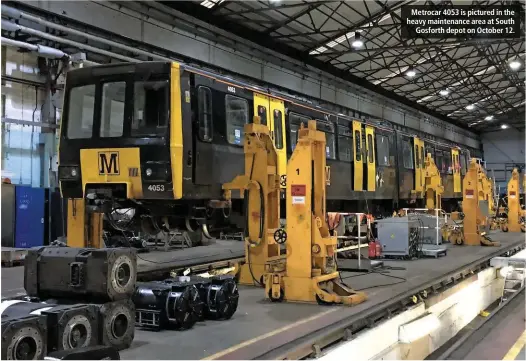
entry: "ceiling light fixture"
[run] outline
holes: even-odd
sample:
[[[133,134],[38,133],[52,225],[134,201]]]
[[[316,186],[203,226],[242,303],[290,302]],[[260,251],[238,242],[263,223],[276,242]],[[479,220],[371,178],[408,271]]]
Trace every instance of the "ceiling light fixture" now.
[[[486,121],[490,121],[493,120],[493,116],[491,115],[487,116],[485,118]]]
[[[443,96],[447,96],[449,93],[450,92],[446,89],[442,89],[444,90],[440,90],[439,94]]]
[[[354,36],[354,41],[352,43],[352,47],[357,48],[361,48],[364,44],[362,40],[361,39],[361,34],[360,32],[356,32]]]
[[[521,63],[517,60],[513,60],[513,61],[509,63],[510,68],[514,70],[516,70],[520,68],[521,67]]]
[[[472,110],[476,107],[472,104],[469,105],[465,107],[467,108],[465,109],[470,110]]]
[[[416,71],[414,69],[410,68],[409,68],[406,73],[407,76],[410,77],[414,77],[416,75]]]
[[[502,124],[501,127],[501,129],[507,129],[508,127],[508,125],[506,124]]]

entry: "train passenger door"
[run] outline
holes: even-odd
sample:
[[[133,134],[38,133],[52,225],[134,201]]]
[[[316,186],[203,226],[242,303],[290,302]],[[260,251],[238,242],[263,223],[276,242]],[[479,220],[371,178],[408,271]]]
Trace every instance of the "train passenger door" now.
[[[271,131],[271,136],[275,145],[278,159],[278,171],[280,182],[280,188],[286,189],[287,160],[286,145],[285,122],[285,110],[284,103],[282,100],[270,97],[270,112],[269,123]]]
[[[366,138],[365,136],[366,152],[367,156],[366,157],[366,171],[367,187],[367,191],[376,191],[376,170],[375,151],[374,128],[369,126],[365,126],[365,132]]]
[[[421,142],[418,137],[413,137],[414,159],[414,190],[417,192],[423,192],[422,180],[422,176],[423,164],[421,164],[421,159],[420,152]]]
[[[354,160],[353,162],[354,166],[354,170],[353,191],[363,191],[363,173],[362,148],[362,131],[361,122],[353,120],[352,124],[353,134]]]
[[[270,136],[275,146],[278,160],[278,173],[280,177],[280,187],[285,190],[286,187],[286,178],[287,164],[286,147],[285,132],[282,130],[285,129],[285,112],[284,103],[282,100],[270,97],[262,94],[254,93],[254,115],[259,116],[261,120],[261,124],[266,125],[269,129]]]
[[[420,140],[419,144],[420,150],[420,155],[421,161],[420,159],[421,167],[421,178],[420,176],[421,182],[422,190],[424,190],[425,184],[425,157],[426,159],[425,150],[425,144],[423,140]]]
[[[453,178],[454,192],[457,193],[461,192],[461,184],[460,165],[459,150],[457,149],[452,149],[451,154],[452,158]]]
[[[200,185],[208,185],[212,184],[214,177],[210,175],[214,173],[214,155],[213,136],[214,132],[213,115],[213,88],[207,83],[204,85],[197,85],[197,108],[196,110],[197,130],[194,134],[194,147],[193,151],[195,159],[194,162],[194,183]]]
[[[269,117],[269,113],[270,105],[268,96],[256,93],[254,93],[253,101],[254,103],[254,116],[259,116],[261,120],[261,124],[266,125],[270,131],[271,127],[268,119]]]

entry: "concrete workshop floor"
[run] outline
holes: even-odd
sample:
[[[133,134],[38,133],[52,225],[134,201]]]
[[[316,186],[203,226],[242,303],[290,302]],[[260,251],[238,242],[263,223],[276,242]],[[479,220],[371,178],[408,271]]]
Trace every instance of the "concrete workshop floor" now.
[[[121,352],[122,359],[199,359],[216,354],[215,358],[249,359],[251,354],[260,354],[286,344],[347,317],[351,317],[374,306],[381,304],[400,294],[415,288],[484,257],[498,251],[497,247],[460,247],[450,246],[447,257],[433,258],[410,261],[385,261],[386,266],[405,268],[401,270],[385,270],[386,275],[377,273],[362,274],[356,273],[342,273],[345,282],[357,290],[364,289],[369,299],[362,304],[352,307],[331,307],[302,304],[276,304],[265,301],[263,289],[248,287],[240,287],[240,300],[238,310],[230,321],[205,321],[186,331],[164,331],[156,332],[137,330],[132,347]],[[8,293],[22,292],[23,268],[2,269],[2,297],[6,297]],[[524,234],[498,233],[491,237],[501,242],[503,247],[513,244],[517,245],[524,241]],[[397,280],[387,275],[403,278]]]

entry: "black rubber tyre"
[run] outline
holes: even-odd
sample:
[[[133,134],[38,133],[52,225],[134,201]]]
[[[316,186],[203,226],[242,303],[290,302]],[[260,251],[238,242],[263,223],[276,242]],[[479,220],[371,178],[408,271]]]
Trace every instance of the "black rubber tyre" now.
[[[280,296],[278,298],[274,298],[272,294],[272,290],[269,290],[268,296],[272,302],[282,302],[284,299],[284,291],[281,287],[280,290]]]

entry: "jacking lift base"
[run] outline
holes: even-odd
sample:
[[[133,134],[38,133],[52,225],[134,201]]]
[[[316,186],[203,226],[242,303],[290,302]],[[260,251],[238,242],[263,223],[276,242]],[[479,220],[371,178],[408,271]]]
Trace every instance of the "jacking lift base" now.
[[[339,272],[334,272],[326,275],[317,276],[310,278],[288,277],[278,273],[270,274],[266,275],[266,293],[268,298],[275,302],[287,301],[290,302],[302,302],[324,304],[334,304],[355,305],[363,302],[368,298],[364,292],[358,292],[353,290],[340,281]]]

